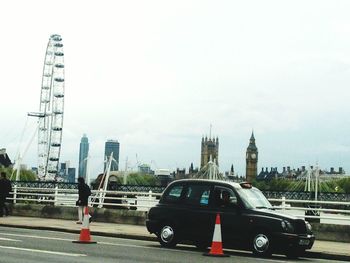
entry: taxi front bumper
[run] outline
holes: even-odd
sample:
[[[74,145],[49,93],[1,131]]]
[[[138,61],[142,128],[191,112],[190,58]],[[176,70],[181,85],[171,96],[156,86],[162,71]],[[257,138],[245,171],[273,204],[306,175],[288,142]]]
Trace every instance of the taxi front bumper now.
[[[283,233],[279,233],[274,235],[274,238],[277,244],[282,248],[286,248],[293,247],[302,249],[306,250],[307,249],[311,249],[313,245],[315,240],[315,236],[312,234],[302,234],[304,235],[297,234]]]

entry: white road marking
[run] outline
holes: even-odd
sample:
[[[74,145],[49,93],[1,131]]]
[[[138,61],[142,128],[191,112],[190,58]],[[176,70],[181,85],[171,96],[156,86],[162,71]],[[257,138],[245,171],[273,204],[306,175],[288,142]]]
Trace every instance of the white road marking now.
[[[198,251],[194,251],[175,249],[170,249],[159,247],[154,247],[139,245],[135,245],[118,243],[102,242],[97,242],[100,244],[113,246],[117,246],[130,247],[146,249],[157,250],[168,250],[174,252],[187,253],[196,254],[200,253]],[[271,259],[259,258],[259,261],[268,262],[272,262],[283,263],[290,262],[290,261],[274,259]],[[192,247],[194,246],[186,245],[180,245],[183,247]],[[234,253],[234,251],[230,250],[231,253]],[[247,253],[251,253],[246,251],[245,251]]]
[[[268,259],[260,258],[257,260],[267,262],[275,262],[286,263],[291,261],[282,260],[272,259]]]
[[[100,242],[98,243],[100,244],[114,246],[132,247],[137,248],[144,248],[148,249],[157,250],[161,248],[159,247],[152,247],[140,245],[125,244],[119,243]],[[176,251],[178,250],[171,249],[167,249],[172,251]],[[167,248],[163,248],[161,249],[165,249]]]
[[[11,239],[7,238],[1,238],[0,236],[0,240],[7,241],[20,242],[22,242],[22,240]]]
[[[315,258],[299,258],[299,260],[308,261],[313,260],[317,260],[317,262],[321,261],[326,262],[346,262],[344,261],[339,261],[335,259],[331,259]]]
[[[0,248],[16,250],[32,252],[39,253],[51,254],[58,255],[69,256],[74,257],[78,257],[87,256],[86,254],[82,254],[70,253],[54,251],[41,250],[35,249],[24,248],[16,247],[4,246],[0,246]]]
[[[72,241],[72,239],[63,238],[51,237],[45,237],[32,235],[18,234],[5,233],[1,233],[1,235],[9,236],[24,237],[31,238],[42,239],[53,240],[68,241]]]
[[[0,233],[3,235],[10,236],[23,237],[30,238],[43,239],[52,240],[67,241],[71,242],[73,240],[71,239],[64,238],[50,237],[41,236],[31,235],[20,234],[4,233]],[[136,248],[146,248],[156,250],[156,249],[160,249],[159,247],[152,247],[140,245],[125,244],[119,243],[101,242],[97,242],[100,244],[115,246],[133,247]],[[163,248],[162,249],[166,249],[164,248]],[[146,240],[145,242],[147,242]]]
[[[121,243],[115,243],[105,242],[101,241],[103,242],[97,242],[100,244],[113,246],[117,246],[130,247],[147,249],[154,250],[160,250],[158,249],[166,250],[166,248],[156,247],[152,247],[145,245],[136,245]],[[71,242],[73,240],[71,239],[64,238],[50,237],[45,237],[32,235],[18,234],[5,233],[1,233],[1,235],[12,236],[23,237],[32,238],[43,239],[52,240],[67,241]],[[268,262],[281,262],[279,263],[291,262],[289,261],[274,259],[264,259],[260,258],[260,260]],[[196,251],[169,249],[169,250],[179,252],[183,252],[197,254],[199,253]],[[147,243],[148,241],[138,240],[138,241]],[[21,243],[21,240],[12,240],[15,241],[20,241]],[[249,253],[251,252],[244,251],[244,252]],[[186,247],[188,247],[186,245],[182,245]],[[321,261],[323,260],[319,259],[317,259]],[[1,241],[3,239],[1,238],[0,238]],[[87,255],[81,254],[85,256]],[[323,261],[327,261],[329,260],[325,260]]]

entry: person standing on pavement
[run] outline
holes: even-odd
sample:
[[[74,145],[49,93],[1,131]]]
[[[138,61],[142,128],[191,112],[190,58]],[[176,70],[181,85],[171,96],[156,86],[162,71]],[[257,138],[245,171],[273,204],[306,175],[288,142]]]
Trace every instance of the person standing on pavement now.
[[[5,172],[1,172],[0,183],[0,217],[3,217],[4,213],[4,209],[5,211],[5,216],[8,216],[9,214],[9,210],[7,206],[6,205],[6,198],[9,197],[9,194],[12,190],[12,188],[10,180],[7,179],[6,174]]]
[[[85,183],[85,181],[83,177],[79,177],[78,180],[78,192],[79,196],[77,201],[76,204],[78,207],[78,221],[75,223],[80,224],[81,224],[83,220],[84,211],[84,207],[88,206],[88,199],[91,194],[91,190],[89,186]]]

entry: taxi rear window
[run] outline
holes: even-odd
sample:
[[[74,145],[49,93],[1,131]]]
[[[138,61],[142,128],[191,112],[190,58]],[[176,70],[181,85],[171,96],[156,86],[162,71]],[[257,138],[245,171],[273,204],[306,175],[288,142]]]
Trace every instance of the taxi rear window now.
[[[164,196],[164,201],[169,202],[178,202],[180,200],[184,186],[182,185],[175,185],[175,186],[171,188],[167,194],[167,195]]]
[[[184,203],[191,205],[202,206],[207,206],[209,202],[209,198],[211,186],[209,185],[189,185],[185,197]]]

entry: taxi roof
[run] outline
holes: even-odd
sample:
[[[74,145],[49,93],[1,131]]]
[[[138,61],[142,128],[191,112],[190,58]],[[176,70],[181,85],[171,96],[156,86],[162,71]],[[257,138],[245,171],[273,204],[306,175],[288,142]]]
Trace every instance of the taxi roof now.
[[[175,183],[188,182],[207,182],[213,184],[227,184],[232,186],[237,189],[246,188],[251,188],[253,187],[250,183],[246,182],[239,183],[230,181],[222,180],[201,179],[190,178],[192,179],[181,179],[173,181],[171,184]],[[250,187],[246,187],[242,186],[245,184],[250,185]]]

